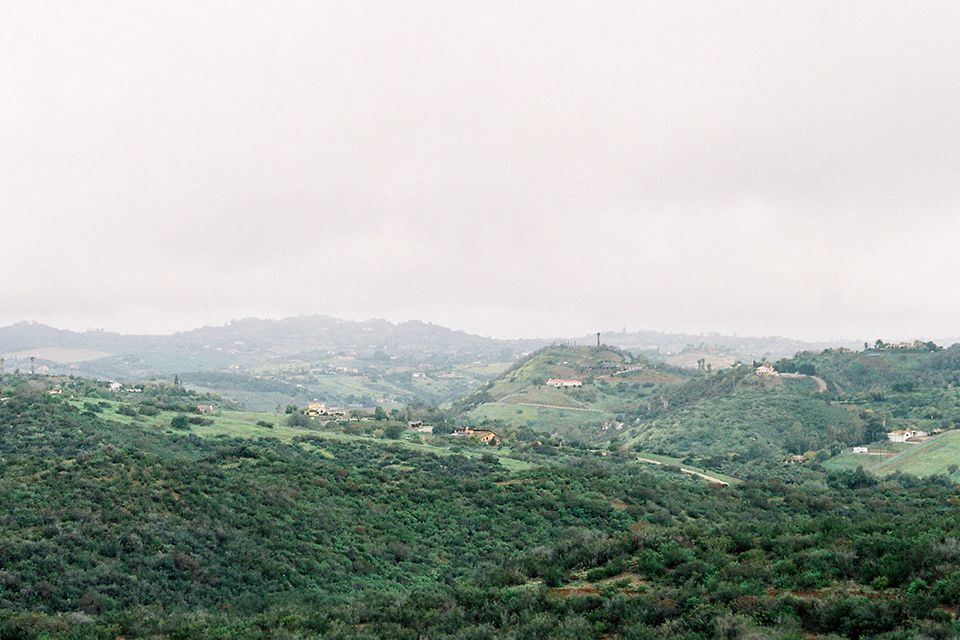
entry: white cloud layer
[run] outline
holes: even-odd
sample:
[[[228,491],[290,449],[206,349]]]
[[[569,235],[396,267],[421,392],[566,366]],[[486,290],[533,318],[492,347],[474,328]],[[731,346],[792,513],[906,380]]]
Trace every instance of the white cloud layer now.
[[[72,328],[103,327],[131,332],[178,330],[240,317],[322,313],[343,317],[418,318],[496,336],[559,336],[613,328],[898,339],[957,335],[960,223],[960,11],[954,3],[815,2],[381,3],[193,2],[6,3],[0,11],[0,256],[0,323],[34,319]]]

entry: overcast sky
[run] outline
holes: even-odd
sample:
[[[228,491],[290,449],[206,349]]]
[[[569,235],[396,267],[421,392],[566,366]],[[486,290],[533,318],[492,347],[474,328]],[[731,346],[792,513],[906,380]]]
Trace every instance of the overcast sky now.
[[[953,2],[410,2],[32,2],[0,3],[0,325],[30,319],[64,328],[166,333],[241,318],[321,313],[344,318],[418,319],[496,337],[574,336],[607,329],[719,332],[811,338],[910,339],[960,335],[960,6]]]

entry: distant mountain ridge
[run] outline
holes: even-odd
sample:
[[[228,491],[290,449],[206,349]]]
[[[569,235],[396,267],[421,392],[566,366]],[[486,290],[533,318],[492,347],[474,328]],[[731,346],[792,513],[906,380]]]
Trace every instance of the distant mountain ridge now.
[[[273,320],[250,318],[167,335],[126,335],[103,331],[72,332],[28,321],[0,328],[0,354],[7,370],[68,374],[123,381],[178,378],[196,388],[215,391],[238,402],[263,409],[320,399],[343,406],[399,405],[418,399],[435,403],[456,399],[510,365],[518,356],[547,344],[545,340],[497,340],[414,320],[395,324],[385,320],[350,321],[316,315]]]
[[[595,344],[596,334],[572,338],[532,338],[500,339],[486,337],[415,320],[397,323],[381,319],[350,321],[323,315],[307,315],[276,320],[249,318],[229,322],[221,326],[209,326],[163,335],[126,334],[96,330],[77,332],[28,321],[0,327],[0,353],[11,353],[33,348],[55,347],[112,351],[169,348],[233,348],[238,346],[278,354],[291,354],[299,351],[385,348],[406,350],[416,346],[429,350],[487,352],[506,348],[535,349],[554,342],[570,342],[586,345]],[[860,348],[864,342],[855,340],[809,342],[780,336],[740,336],[715,333],[694,334],[641,330],[637,331],[602,331],[600,340],[605,344],[636,352],[671,354],[698,348],[720,349],[748,356],[789,357],[800,351],[818,351],[831,347]]]
[[[385,320],[348,321],[320,315],[312,315],[273,320],[250,318],[234,321],[221,326],[210,326],[164,335],[123,334],[98,330],[79,332],[55,328],[34,322],[22,322],[0,328],[0,353],[11,353],[31,349],[53,347],[114,351],[166,348],[186,349],[197,348],[241,348],[243,352],[260,351],[276,355],[320,350],[409,349],[418,348],[426,351],[473,352],[502,351],[504,347],[526,349],[546,345],[546,340],[504,340],[485,337],[414,320],[395,324]]]

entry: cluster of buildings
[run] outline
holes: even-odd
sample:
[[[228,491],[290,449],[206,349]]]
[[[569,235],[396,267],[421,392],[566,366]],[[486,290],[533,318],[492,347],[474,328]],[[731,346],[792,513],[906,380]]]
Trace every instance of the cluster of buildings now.
[[[346,415],[344,410],[336,408],[328,408],[324,402],[312,401],[314,402],[308,402],[308,406],[306,410],[306,415],[313,417],[329,416],[330,417],[342,417]]]
[[[898,430],[892,431],[887,434],[888,440],[895,442],[905,442],[912,438],[928,437],[930,434],[924,431],[907,429],[908,430]]]

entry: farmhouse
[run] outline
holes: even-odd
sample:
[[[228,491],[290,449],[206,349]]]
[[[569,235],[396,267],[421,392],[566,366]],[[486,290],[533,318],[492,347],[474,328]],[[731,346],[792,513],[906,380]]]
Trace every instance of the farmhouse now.
[[[582,381],[578,380],[558,379],[550,379],[545,383],[549,386],[558,387],[556,388],[565,387],[582,387]]]
[[[327,416],[336,417],[341,417],[346,415],[344,410],[331,407],[329,409],[324,402],[314,401],[307,404],[306,415],[313,417]]]
[[[490,430],[482,429],[473,429],[469,427],[465,427],[463,428],[457,429],[450,435],[453,437],[464,437],[469,436],[476,437],[485,444],[500,444],[501,440],[496,433]]]

